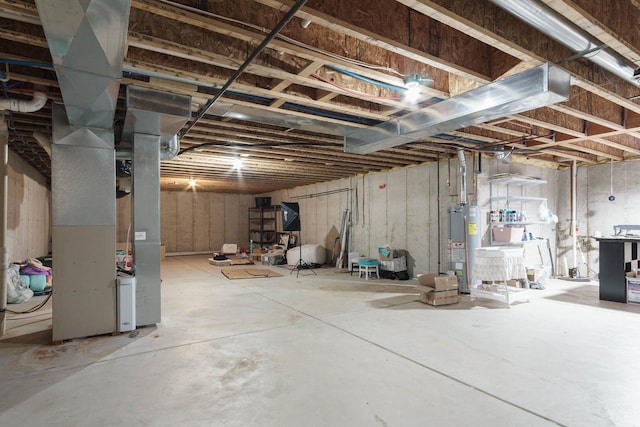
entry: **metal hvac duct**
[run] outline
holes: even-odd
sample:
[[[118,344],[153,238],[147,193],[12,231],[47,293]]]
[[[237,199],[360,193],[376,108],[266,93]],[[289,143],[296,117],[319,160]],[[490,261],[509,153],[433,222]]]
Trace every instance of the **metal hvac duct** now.
[[[116,231],[115,198],[115,162],[113,120],[119,89],[129,17],[130,0],[35,0],[53,61],[65,107],[54,103],[52,110],[53,127],[52,150],[52,249],[56,259],[56,288],[53,300],[53,325],[52,338],[56,341],[113,332],[116,327],[116,293],[113,257]]]
[[[536,0],[490,0],[496,5],[542,32],[546,35],[578,53],[585,53],[585,58],[597,64],[623,79],[639,87],[640,81],[634,78],[635,69],[621,58],[601,48],[602,43],[581,29],[546,5]]]
[[[176,134],[191,117],[191,97],[173,94],[129,85],[127,89],[127,109],[122,138],[132,142],[132,206],[134,237],[134,257],[136,277],[136,299],[135,304],[136,324],[140,326],[159,323],[161,319],[160,258],[160,159],[171,159],[180,150]]]
[[[306,131],[337,136],[344,136],[347,131],[355,131],[362,128],[361,127],[338,124],[316,119],[301,116],[242,106],[230,103],[218,102],[208,109],[208,113],[216,116],[233,118],[240,120],[256,122]]]
[[[542,107],[567,100],[570,92],[570,75],[560,68],[547,64],[539,66],[455,96],[420,110],[370,128],[349,132],[345,137],[344,152],[365,154],[388,148],[413,142],[423,138],[469,126],[513,114]]]
[[[130,0],[35,0],[53,61],[69,122],[72,126],[86,126],[110,129],[112,125],[122,73],[125,40],[129,23]]]
[[[127,109],[122,136],[124,140],[131,140],[134,133],[156,135],[160,136],[160,160],[170,160],[178,154],[180,149],[179,140],[177,133],[191,117],[191,97],[132,86],[130,84],[127,88]]]

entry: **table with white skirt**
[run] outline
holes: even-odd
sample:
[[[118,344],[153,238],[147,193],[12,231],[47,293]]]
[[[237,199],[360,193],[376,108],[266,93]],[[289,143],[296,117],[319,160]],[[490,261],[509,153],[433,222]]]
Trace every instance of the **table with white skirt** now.
[[[522,301],[530,299],[523,254],[524,248],[519,246],[516,247],[490,247],[476,249],[472,273],[472,282],[470,293],[471,299],[482,298],[503,302],[509,305],[516,301]],[[507,285],[508,280],[519,279],[524,283],[524,288],[518,288]]]

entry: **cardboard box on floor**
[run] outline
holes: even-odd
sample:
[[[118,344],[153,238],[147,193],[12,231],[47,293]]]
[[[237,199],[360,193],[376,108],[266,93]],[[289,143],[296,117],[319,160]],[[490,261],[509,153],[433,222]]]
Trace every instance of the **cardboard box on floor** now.
[[[432,295],[436,294],[433,292],[431,293],[421,293],[419,298],[421,302],[431,305],[436,306],[455,304],[459,302],[459,296],[451,296],[444,298],[436,298]]]
[[[448,290],[435,290],[434,288],[420,285],[416,287],[421,293],[428,294],[432,294],[432,298],[446,298],[454,296],[458,296],[458,291],[457,286]]]
[[[456,276],[443,276],[435,274],[422,274],[418,276],[419,285],[416,287],[420,292],[420,301],[424,303],[436,306],[446,305],[458,303],[459,299],[458,294],[458,281]]]
[[[447,276],[435,274],[420,274],[416,277],[418,278],[419,285],[423,286],[430,287],[437,291],[442,291],[446,290],[457,289],[458,285],[458,280],[456,276]]]

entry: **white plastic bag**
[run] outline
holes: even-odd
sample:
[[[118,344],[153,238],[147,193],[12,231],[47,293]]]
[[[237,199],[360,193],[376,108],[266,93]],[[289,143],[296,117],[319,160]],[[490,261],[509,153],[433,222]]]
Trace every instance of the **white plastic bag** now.
[[[23,283],[20,277],[20,266],[16,264],[11,264],[7,271],[8,276],[7,299],[7,303],[14,304],[23,303],[29,301],[33,296],[33,291]]]

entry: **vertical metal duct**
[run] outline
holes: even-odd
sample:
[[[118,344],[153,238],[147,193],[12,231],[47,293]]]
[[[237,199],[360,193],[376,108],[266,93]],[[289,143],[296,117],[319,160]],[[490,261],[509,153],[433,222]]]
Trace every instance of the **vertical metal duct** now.
[[[459,161],[460,177],[460,205],[466,205],[467,201],[467,197],[466,174],[466,162],[464,152],[464,150],[458,150],[457,152]]]
[[[135,87],[130,85],[127,89],[127,111],[123,132],[123,139],[132,141],[132,177],[133,181],[132,206],[134,237],[134,257],[136,277],[136,324],[139,326],[159,323],[161,319],[160,255],[160,160],[168,160],[179,152],[179,143],[176,134],[191,117],[191,97]]]
[[[37,6],[54,65],[70,125],[86,126],[110,129],[112,125],[122,73],[125,40],[127,33],[131,0],[36,0]]]
[[[55,279],[53,305],[53,340],[56,341],[113,332],[117,329],[114,255],[115,245],[115,162],[113,118],[117,101],[129,18],[130,0],[35,0],[53,61],[65,106],[57,104],[53,106],[52,185],[52,229],[53,251],[56,260],[54,268]]]
[[[634,78],[634,67],[626,63],[624,59],[603,49],[602,43],[581,29],[546,5],[536,0],[490,0],[496,5],[537,29],[546,35],[578,53],[585,53],[585,58],[597,64],[621,78],[639,87],[640,81]]]

